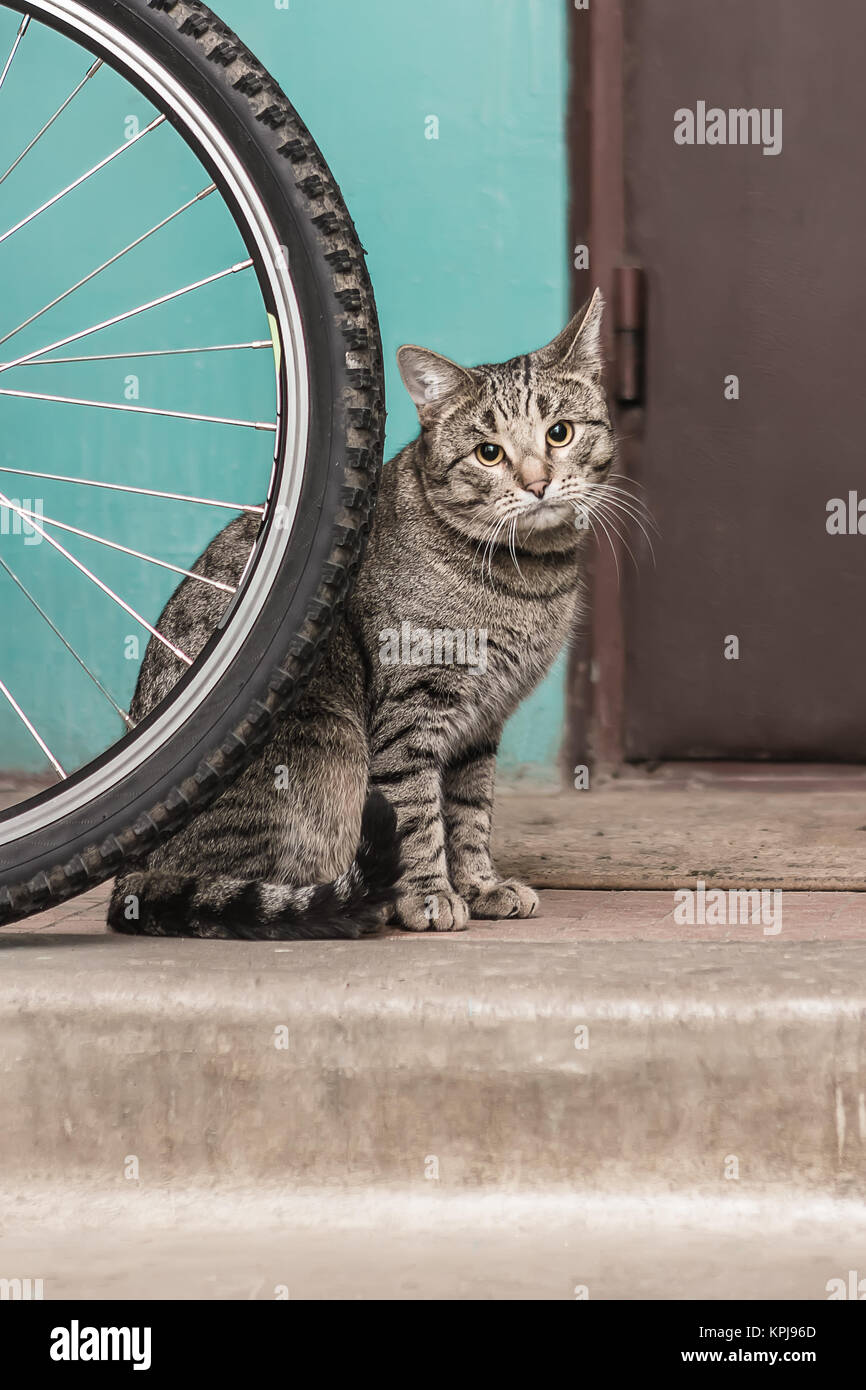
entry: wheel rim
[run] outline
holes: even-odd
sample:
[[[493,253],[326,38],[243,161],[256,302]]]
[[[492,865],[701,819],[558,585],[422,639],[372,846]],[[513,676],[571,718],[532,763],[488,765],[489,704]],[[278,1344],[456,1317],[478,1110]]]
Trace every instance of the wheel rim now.
[[[213,120],[177,79],[134,39],[72,0],[35,0],[25,8],[30,23],[20,20],[7,60],[0,56],[0,99],[32,24],[61,30],[148,96],[161,113],[169,112],[186,143],[207,162],[227,208],[250,253],[248,269],[256,274],[269,324],[269,347],[273,346],[275,417],[273,423],[195,412],[181,414],[208,429],[258,425],[273,436],[275,445],[264,503],[245,502],[237,510],[261,510],[262,528],[220,633],[145,726],[113,743],[50,790],[0,815],[0,847],[74,814],[128,776],[176,733],[227,671],[268,596],[289,543],[298,503],[307,448],[309,383],[300,313],[283,246],[251,178]],[[101,331],[138,314],[86,325],[87,334],[49,336],[40,352],[7,357],[5,345],[0,343],[0,390],[14,391],[15,396],[0,396],[0,405],[8,409],[15,397],[39,401],[46,409],[88,409],[84,396],[64,396],[18,385],[25,368],[47,357],[54,372],[58,353],[64,360],[94,357],[86,349]],[[66,529],[61,517],[40,518],[38,512],[20,506],[6,511],[59,554],[58,544],[70,557],[81,536],[107,541],[81,527]],[[205,500],[222,512],[218,530],[232,515],[223,501],[198,498],[179,487],[168,497],[168,490],[136,489],[136,494],[159,495],[165,504],[195,506]],[[29,722],[35,743],[42,737],[18,695],[5,681],[0,689],[0,701],[21,720]],[[137,410],[99,402],[106,409],[133,416],[176,418],[177,412],[158,409]],[[209,194],[200,194],[163,221],[155,218],[147,236],[158,237],[161,229]],[[52,632],[50,613],[43,598],[33,611],[35,622]],[[0,213],[0,246],[30,223],[12,223],[10,231]],[[129,146],[145,139],[163,122],[143,128],[113,159],[119,160]],[[127,478],[119,486],[96,479],[91,485],[121,494],[129,487]],[[4,485],[12,473],[0,470],[0,499],[16,502]],[[194,346],[191,353],[228,351],[232,344]],[[118,546],[132,558],[145,556],[133,543]],[[0,5],[0,17],[15,10],[20,17],[24,5]],[[19,476],[45,476],[45,470],[19,470]],[[0,578],[11,584],[8,561]],[[39,746],[51,757],[51,748],[43,738]],[[58,482],[65,476],[51,471],[47,476]],[[0,168],[0,207],[5,176]],[[49,216],[61,195],[44,209]],[[139,360],[135,353],[125,352],[120,357]],[[87,177],[97,178],[105,163]],[[62,111],[45,129],[64,118]],[[194,295],[198,287],[194,281],[187,293]],[[239,272],[227,267],[223,278]],[[122,715],[122,707],[103,689]],[[54,625],[54,640],[64,640]],[[173,566],[184,574],[188,566]]]

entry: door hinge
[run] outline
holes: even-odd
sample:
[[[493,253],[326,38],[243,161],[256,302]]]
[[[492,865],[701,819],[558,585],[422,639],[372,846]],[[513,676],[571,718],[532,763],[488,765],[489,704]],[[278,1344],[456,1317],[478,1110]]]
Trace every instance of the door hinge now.
[[[623,406],[638,406],[644,402],[646,293],[644,271],[640,266],[624,265],[614,269],[614,390],[617,403]]]

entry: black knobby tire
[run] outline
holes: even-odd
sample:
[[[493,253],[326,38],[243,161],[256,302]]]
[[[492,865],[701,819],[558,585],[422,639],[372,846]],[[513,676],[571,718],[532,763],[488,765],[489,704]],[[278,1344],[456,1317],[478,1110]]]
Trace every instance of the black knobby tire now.
[[[361,247],[338,188],[313,139],[278,85],[227,26],[198,0],[92,0],[86,8],[130,34],[191,91],[227,140],[238,150],[288,254],[304,332],[309,379],[310,429],[299,506],[277,579],[233,662],[184,725],[126,778],[75,813],[0,847],[0,924],[22,918],[108,879],[129,860],[155,847],[206,806],[239,774],[269,737],[275,717],[296,700],[316,666],[360,562],[381,467],[385,416],[381,347],[373,297]],[[8,7],[23,12],[32,7],[14,0]],[[124,72],[152,98],[146,85]]]

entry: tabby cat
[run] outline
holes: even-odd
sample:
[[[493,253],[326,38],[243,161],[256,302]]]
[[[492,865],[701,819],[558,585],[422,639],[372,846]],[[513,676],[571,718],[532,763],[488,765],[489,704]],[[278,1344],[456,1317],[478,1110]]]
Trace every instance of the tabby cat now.
[[[406,930],[462,930],[470,918],[531,917],[539,902],[530,886],[498,876],[489,852],[496,752],[504,723],[548,670],[575,622],[587,521],[603,503],[614,443],[601,379],[599,293],[550,345],[498,365],[464,368],[430,350],[404,345],[397,355],[402,378],[418,410],[421,433],[384,468],[370,539],[355,587],[314,678],[297,706],[283,717],[260,755],[208,810],[116,881],[108,917],[116,930],[157,935],[275,939],[350,937],[375,930],[388,916]],[[225,593],[186,579],[170,599],[158,627],[194,657],[219,621]],[[257,518],[247,514],[231,522],[208,547],[194,568],[200,573],[236,585],[256,534]],[[133,718],[143,719],[182,673],[176,656],[153,639],[147,648],[132,707]]]

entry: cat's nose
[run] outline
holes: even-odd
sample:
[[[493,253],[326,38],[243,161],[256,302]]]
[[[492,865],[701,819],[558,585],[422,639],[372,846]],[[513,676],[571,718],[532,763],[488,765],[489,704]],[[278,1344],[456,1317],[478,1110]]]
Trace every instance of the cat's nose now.
[[[548,486],[548,480],[537,480],[539,481],[529,482],[524,484],[525,490],[529,491],[538,498],[542,498]]]

